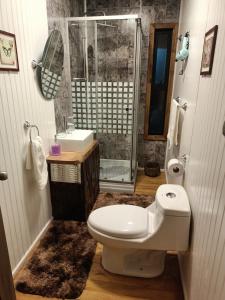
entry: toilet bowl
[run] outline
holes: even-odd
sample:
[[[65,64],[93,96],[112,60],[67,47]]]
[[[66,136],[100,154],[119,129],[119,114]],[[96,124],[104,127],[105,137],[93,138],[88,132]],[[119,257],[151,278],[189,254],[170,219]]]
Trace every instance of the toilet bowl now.
[[[102,264],[105,269],[110,272],[129,276],[144,277],[148,278],[160,275],[163,271],[166,251],[170,250],[179,251],[185,251],[188,247],[190,222],[191,212],[188,197],[183,187],[179,185],[167,184],[160,185],[156,193],[155,201],[145,209],[137,206],[121,204],[108,206],[97,209],[91,213],[88,219],[88,229],[93,238],[103,245]]]

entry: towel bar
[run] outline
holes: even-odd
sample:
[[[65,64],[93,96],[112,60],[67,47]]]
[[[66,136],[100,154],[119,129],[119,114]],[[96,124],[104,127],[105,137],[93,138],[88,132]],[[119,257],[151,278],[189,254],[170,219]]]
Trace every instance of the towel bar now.
[[[185,101],[182,105],[181,100],[181,99],[179,96],[175,98],[175,101],[179,104],[179,108],[180,107],[186,111],[187,109],[187,104]]]

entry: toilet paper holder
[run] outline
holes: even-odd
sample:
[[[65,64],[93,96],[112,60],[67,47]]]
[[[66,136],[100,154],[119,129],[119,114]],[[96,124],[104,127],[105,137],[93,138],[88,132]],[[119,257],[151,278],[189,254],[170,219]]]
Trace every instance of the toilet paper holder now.
[[[167,166],[167,171],[169,176],[174,177],[179,177],[183,176],[183,175],[185,171],[187,156],[185,155],[181,155],[181,156],[169,160]]]
[[[178,159],[182,162],[183,162],[183,163],[185,167],[188,157],[186,154],[181,155]]]

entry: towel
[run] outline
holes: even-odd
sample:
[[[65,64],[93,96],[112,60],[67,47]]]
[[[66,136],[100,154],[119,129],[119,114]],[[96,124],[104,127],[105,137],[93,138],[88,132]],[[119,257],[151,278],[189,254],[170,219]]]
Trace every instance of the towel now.
[[[38,189],[43,190],[47,184],[48,180],[48,175],[46,159],[42,141],[41,137],[38,136],[34,139],[33,139],[29,146],[31,151],[31,158],[32,164],[30,163],[29,158],[29,157],[27,159],[27,163],[26,167],[27,167],[33,170],[34,178],[36,182]],[[28,156],[29,156],[29,147],[28,149]]]
[[[31,170],[32,168],[32,158],[31,147],[31,143],[29,142],[27,149],[26,162],[25,164],[26,170]]]
[[[168,138],[168,146],[170,150],[174,145],[177,146],[178,144],[179,123],[180,112],[180,108],[179,103],[175,100],[173,99],[171,106],[170,115],[169,126],[167,138]]]

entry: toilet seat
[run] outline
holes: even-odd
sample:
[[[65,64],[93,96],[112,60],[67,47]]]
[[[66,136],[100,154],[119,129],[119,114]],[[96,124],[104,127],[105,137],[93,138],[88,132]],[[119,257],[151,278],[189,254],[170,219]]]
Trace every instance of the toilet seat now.
[[[96,230],[104,234],[114,237],[127,239],[131,239],[143,237],[147,235],[148,231],[148,214],[147,210],[141,207],[130,205],[111,205],[104,207],[100,208],[93,211],[88,220],[89,224]]]

